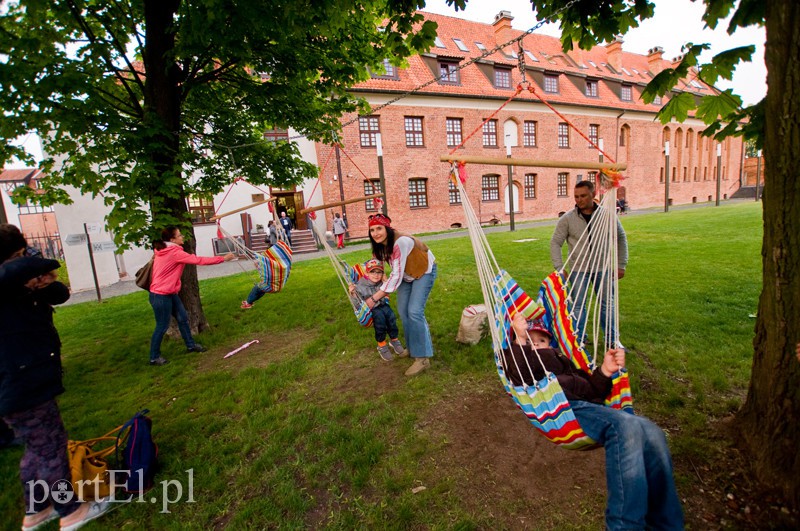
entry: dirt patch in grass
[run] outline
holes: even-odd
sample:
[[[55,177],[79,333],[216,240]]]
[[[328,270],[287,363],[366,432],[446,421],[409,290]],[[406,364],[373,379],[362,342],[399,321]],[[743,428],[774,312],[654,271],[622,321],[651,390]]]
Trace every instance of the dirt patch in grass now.
[[[307,344],[315,339],[319,332],[303,330],[283,330],[278,333],[257,336],[252,338],[259,341],[225,359],[226,354],[242,346],[242,343],[224,345],[198,355],[197,371],[202,372],[210,372],[225,371],[238,372],[247,368],[263,368],[275,362],[297,355]]]
[[[564,450],[551,443],[538,433],[498,384],[497,388],[478,388],[468,385],[469,392],[455,393],[450,401],[432,412],[430,418],[420,424],[430,435],[441,440],[439,453],[429,457],[443,474],[455,474],[457,494],[472,514],[487,516],[500,527],[530,529],[553,529],[573,520],[585,521],[584,515],[574,519],[575,515],[596,514],[595,527],[601,527],[605,500],[604,454],[602,449],[585,452]]]

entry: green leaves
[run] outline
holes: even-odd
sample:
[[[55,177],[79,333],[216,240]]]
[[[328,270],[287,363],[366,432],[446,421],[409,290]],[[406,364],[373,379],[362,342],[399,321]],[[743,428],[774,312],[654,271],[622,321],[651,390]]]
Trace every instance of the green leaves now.
[[[711,85],[715,84],[720,76],[724,79],[731,80],[736,67],[741,62],[750,62],[755,49],[755,45],[750,45],[731,49],[720,53],[714,56],[710,64],[703,65],[700,71],[701,79]]]
[[[672,95],[668,102],[664,105],[657,115],[657,118],[664,124],[668,123],[673,119],[682,122],[688,117],[690,111],[695,108],[695,100],[692,94],[685,92],[680,92]]]

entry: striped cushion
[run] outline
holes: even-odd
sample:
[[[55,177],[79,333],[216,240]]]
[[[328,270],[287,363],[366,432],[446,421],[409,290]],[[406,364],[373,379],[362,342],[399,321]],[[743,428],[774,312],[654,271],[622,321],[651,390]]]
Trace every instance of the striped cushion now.
[[[268,293],[274,293],[280,291],[284,286],[289,277],[292,263],[292,250],[285,241],[279,241],[261,255],[256,255],[261,281],[258,285],[260,289]]]

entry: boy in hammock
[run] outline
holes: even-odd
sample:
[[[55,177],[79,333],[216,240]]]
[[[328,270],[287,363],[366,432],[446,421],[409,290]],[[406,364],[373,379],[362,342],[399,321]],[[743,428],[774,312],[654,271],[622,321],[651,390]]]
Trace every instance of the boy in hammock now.
[[[515,385],[531,385],[545,377],[544,367],[555,375],[582,430],[605,449],[608,498],[606,513],[606,528],[611,530],[626,529],[642,529],[683,530],[683,518],[681,505],[675,488],[671,458],[664,433],[658,426],[644,417],[630,414],[604,405],[604,400],[612,388],[612,375],[625,366],[625,349],[612,349],[607,351],[601,366],[590,375],[574,367],[568,359],[550,345],[552,336],[541,321],[529,322],[518,312],[512,320],[511,345],[503,351],[503,363],[507,377]]]
[[[393,357],[390,346],[398,356],[403,357],[405,350],[398,338],[399,332],[395,315],[388,301],[388,297],[384,297],[371,308],[375,338],[378,343],[377,349],[381,358],[385,361],[391,361]],[[377,292],[384,281],[384,271],[383,264],[372,258],[365,263],[366,276],[361,278],[356,284],[350,284],[349,288],[351,296],[361,297],[359,301],[368,299]],[[388,333],[389,342],[385,341]]]

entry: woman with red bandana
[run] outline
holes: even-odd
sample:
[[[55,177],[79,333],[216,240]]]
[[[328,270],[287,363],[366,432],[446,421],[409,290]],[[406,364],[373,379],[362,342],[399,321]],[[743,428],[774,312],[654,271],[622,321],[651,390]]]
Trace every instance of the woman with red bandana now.
[[[404,334],[407,350],[414,361],[405,374],[411,377],[429,368],[433,350],[429,328],[425,315],[425,307],[431,290],[437,276],[437,265],[433,254],[426,245],[412,236],[403,234],[391,227],[391,219],[381,214],[377,214],[369,217],[369,234],[374,258],[391,265],[391,273],[375,294],[365,302],[371,308],[389,293],[396,292],[398,313],[403,324]]]

